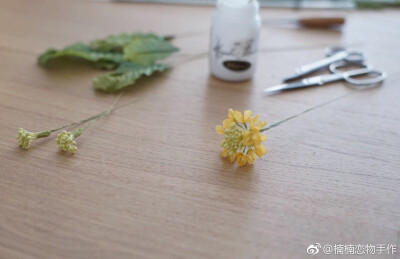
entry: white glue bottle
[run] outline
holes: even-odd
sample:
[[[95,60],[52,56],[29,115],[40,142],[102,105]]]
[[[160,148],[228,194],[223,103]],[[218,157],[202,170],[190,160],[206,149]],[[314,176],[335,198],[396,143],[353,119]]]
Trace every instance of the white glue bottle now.
[[[210,48],[210,70],[211,74],[220,79],[228,81],[243,81],[251,78],[254,73],[256,65],[257,50],[260,30],[261,26],[261,20],[259,14],[259,4],[257,0],[218,0],[216,6],[216,12],[212,22]]]

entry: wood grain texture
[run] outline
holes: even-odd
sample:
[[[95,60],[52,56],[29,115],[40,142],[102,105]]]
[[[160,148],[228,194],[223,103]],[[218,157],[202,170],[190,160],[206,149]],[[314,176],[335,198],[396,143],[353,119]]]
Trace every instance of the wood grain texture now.
[[[347,22],[342,32],[275,27],[263,27],[257,73],[252,81],[233,84],[219,81],[209,76],[207,57],[203,57],[189,62],[181,62],[171,71],[150,79],[145,79],[126,91],[120,102],[138,101],[95,124],[78,139],[78,151],[74,156],[57,151],[54,139],[35,140],[29,152],[18,148],[15,139],[17,127],[39,131],[84,118],[103,110],[111,104],[116,96],[93,91],[90,79],[102,73],[85,64],[58,63],[48,71],[37,66],[37,56],[49,47],[59,48],[77,41],[87,41],[110,34],[140,30],[179,35],[174,43],[183,50],[175,59],[183,60],[190,55],[207,52],[209,27],[213,9],[209,7],[198,7],[80,1],[25,1],[0,0],[0,258],[309,258],[305,250],[310,243],[335,244],[399,244],[400,228],[400,101],[399,46],[400,10],[345,12]],[[289,122],[268,132],[268,156],[251,167],[239,168],[220,158],[220,138],[213,128],[224,119],[228,108],[251,109],[271,123],[332,98],[352,92],[342,83],[267,97],[260,95],[262,88],[276,84],[296,66],[321,58],[325,47],[338,44],[360,48],[368,52],[368,61],[377,68],[386,70],[389,76],[383,87],[354,94]],[[306,16],[314,12],[273,9],[262,9],[262,18]],[[378,258],[395,258],[393,254]]]

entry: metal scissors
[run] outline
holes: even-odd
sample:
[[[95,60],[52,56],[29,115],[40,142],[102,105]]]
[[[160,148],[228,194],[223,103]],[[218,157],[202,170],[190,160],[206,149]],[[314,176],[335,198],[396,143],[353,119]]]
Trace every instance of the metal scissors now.
[[[294,69],[295,74],[284,79],[284,82],[287,82],[298,79],[304,76],[312,73],[319,70],[326,68],[333,63],[340,61],[345,61],[351,63],[361,63],[365,61],[365,56],[364,52],[360,51],[347,49],[343,47],[328,47],[325,51],[326,58],[317,61]]]
[[[317,76],[304,79],[298,82],[288,83],[283,84],[264,89],[262,93],[271,93],[280,91],[297,89],[306,87],[323,85],[327,83],[343,80],[349,83],[349,87],[351,84],[351,88],[359,90],[375,87],[385,80],[387,75],[384,71],[380,71],[372,68],[372,66],[361,63],[356,63],[360,68],[355,69],[346,71],[340,70],[340,68],[353,66],[356,64],[342,60],[333,63],[329,65],[330,74]],[[366,75],[370,78],[357,79],[356,77],[361,75]]]

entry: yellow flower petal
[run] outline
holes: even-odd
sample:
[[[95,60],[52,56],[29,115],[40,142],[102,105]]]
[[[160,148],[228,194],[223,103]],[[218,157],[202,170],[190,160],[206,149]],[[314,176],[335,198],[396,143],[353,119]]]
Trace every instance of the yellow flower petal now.
[[[251,149],[253,150],[249,150],[247,153],[247,154],[249,157],[253,157],[256,158],[256,155],[255,150]]]
[[[236,157],[235,154],[231,154],[233,155],[230,155],[230,160],[232,164],[234,162]]]
[[[263,144],[260,144],[256,146],[255,149],[256,154],[261,158],[261,157],[267,153],[267,149],[266,148]]]
[[[230,128],[234,123],[232,119],[227,119],[223,121],[223,127],[226,128]]]
[[[231,109],[228,109],[228,114],[227,119],[233,119],[233,112],[235,112]]]
[[[239,166],[244,166],[247,162],[247,156],[240,152],[237,153],[237,157],[236,161]]]
[[[246,165],[247,161],[244,159],[240,161],[237,161],[238,165],[242,167],[242,166]]]
[[[262,128],[266,126],[268,124],[264,121],[261,121],[257,124],[257,128],[261,129]]]
[[[248,163],[251,164],[253,164],[255,162],[256,158],[256,154],[254,150],[249,150],[247,153],[247,154],[246,158]]]
[[[261,141],[263,142],[267,140],[267,135],[261,135]]]
[[[225,158],[226,157],[229,155],[229,150],[228,149],[224,149],[221,154],[221,156]]]
[[[243,114],[241,112],[237,111],[233,111],[233,116],[238,122],[243,123],[244,123],[243,116]]]
[[[217,125],[215,129],[217,133],[223,135],[225,132],[224,126],[223,128],[221,125]]]
[[[255,127],[255,126],[257,123],[259,119],[259,115],[257,115],[251,119],[250,122],[250,126],[251,128]]]
[[[250,110],[246,110],[245,112],[244,110],[244,116],[243,114],[244,118],[244,123],[246,123],[251,119],[252,111]]]

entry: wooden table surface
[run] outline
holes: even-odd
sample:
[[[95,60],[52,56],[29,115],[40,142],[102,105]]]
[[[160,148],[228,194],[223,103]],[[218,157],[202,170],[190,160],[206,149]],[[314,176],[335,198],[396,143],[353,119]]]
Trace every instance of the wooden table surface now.
[[[204,56],[189,62],[178,62],[173,70],[152,78],[142,80],[124,93],[120,103],[138,100],[92,126],[77,141],[78,153],[71,155],[57,150],[54,139],[36,140],[29,151],[18,148],[15,138],[18,126],[33,131],[41,131],[85,118],[107,108],[117,96],[93,91],[90,79],[103,73],[86,64],[60,63],[47,70],[37,66],[38,55],[50,47],[60,48],[77,41],[85,42],[111,34],[139,31],[178,35],[174,43],[182,49],[176,59],[207,52],[210,21],[213,7],[203,7],[58,0],[25,1],[0,0],[0,258],[310,258],[305,249],[311,244],[391,244],[399,246],[400,228],[400,49],[400,10],[339,12],[347,17],[347,23],[342,31],[305,30],[292,27],[263,27],[262,32],[258,68],[253,80],[242,83],[225,83],[209,76],[208,59]],[[276,84],[297,66],[323,57],[325,46],[341,45],[359,48],[367,52],[369,63],[389,73],[384,87],[356,93],[340,83],[267,97],[261,95],[262,88]],[[240,110],[250,109],[271,123],[320,103],[348,93],[353,94],[287,123],[268,132],[268,154],[254,165],[240,168],[220,158],[220,137],[213,128],[225,118],[228,107]],[[298,11],[279,9],[262,9],[262,18],[273,18],[332,13],[327,11]],[[378,258],[400,258],[396,255],[382,255]]]

